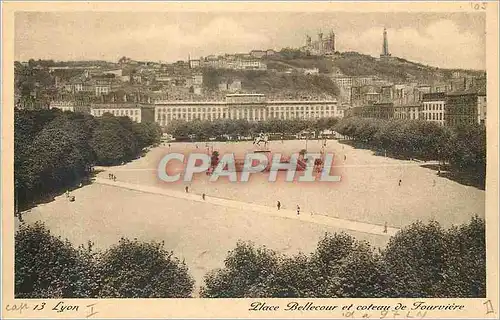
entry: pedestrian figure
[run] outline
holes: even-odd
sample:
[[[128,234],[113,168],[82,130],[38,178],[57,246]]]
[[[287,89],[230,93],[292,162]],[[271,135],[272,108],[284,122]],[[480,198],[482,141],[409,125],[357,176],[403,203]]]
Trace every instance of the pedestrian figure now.
[[[83,185],[80,181],[79,186],[80,187],[84,186]]]
[[[187,185],[185,188],[185,191],[187,194],[189,189]]]
[[[346,161],[346,155],[344,155],[344,161]]]
[[[205,200],[205,193],[202,194],[202,199]]]
[[[198,145],[196,143],[196,149],[198,149]]]
[[[23,222],[22,213],[23,212],[19,212],[17,216],[18,216],[19,222]]]
[[[280,201],[277,201],[277,209],[280,210],[281,206],[281,205]]]
[[[384,231],[382,232],[387,233],[387,222],[385,222],[384,227]]]
[[[169,149],[171,146],[170,142],[168,145]]]
[[[400,179],[398,183],[399,186],[401,186],[402,180]]]
[[[69,190],[67,190],[66,193],[66,198],[69,198]]]
[[[116,177],[117,176],[113,175],[113,181],[117,182],[116,181]]]
[[[438,173],[436,174],[440,175],[441,172],[439,168],[438,170]]]
[[[300,207],[301,206],[297,205],[297,215],[300,215]]]
[[[108,173],[108,179],[111,179],[111,175],[112,174]]]

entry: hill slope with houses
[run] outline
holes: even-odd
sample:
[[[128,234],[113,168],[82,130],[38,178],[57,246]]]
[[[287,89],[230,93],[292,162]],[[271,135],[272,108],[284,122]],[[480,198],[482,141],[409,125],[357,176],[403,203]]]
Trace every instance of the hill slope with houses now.
[[[265,67],[254,70],[222,68],[203,65],[192,68],[190,62],[180,61],[169,64],[157,62],[141,62],[123,58],[116,62],[96,61],[78,61],[56,62],[49,60],[33,60],[23,63],[15,62],[15,77],[16,101],[21,101],[45,105],[54,100],[81,100],[85,103],[92,102],[110,102],[117,101],[130,94],[128,101],[149,102],[159,98],[173,100],[222,100],[227,93],[234,92],[266,94],[270,99],[279,100],[299,99],[304,100],[325,100],[337,97],[347,103],[350,99],[349,86],[343,87],[342,80],[359,77],[367,77],[396,84],[415,83],[433,85],[457,81],[466,77],[484,77],[484,71],[437,68],[395,57],[388,59],[380,59],[355,52],[336,53],[329,56],[314,56],[295,49],[285,48],[278,52],[258,58],[249,57]],[[83,73],[98,74],[105,70],[111,70],[117,77],[107,81],[112,83],[105,93],[97,92],[91,87],[83,92],[76,92],[69,84],[84,78]],[[216,58],[224,60],[224,55]]]

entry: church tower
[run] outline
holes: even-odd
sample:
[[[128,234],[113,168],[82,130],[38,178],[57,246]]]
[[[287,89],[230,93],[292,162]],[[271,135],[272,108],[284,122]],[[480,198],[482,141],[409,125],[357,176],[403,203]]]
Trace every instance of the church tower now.
[[[324,53],[324,48],[323,33],[320,31],[318,34],[318,47],[319,55],[323,55]]]
[[[331,31],[329,36],[330,48],[329,48],[333,54],[335,51],[335,33],[332,31]]]

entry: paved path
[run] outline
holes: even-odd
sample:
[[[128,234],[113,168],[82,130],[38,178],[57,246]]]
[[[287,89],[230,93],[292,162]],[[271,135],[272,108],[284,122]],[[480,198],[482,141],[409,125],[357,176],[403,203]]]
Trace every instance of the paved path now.
[[[423,162],[425,161],[412,160],[412,162],[404,163],[384,163],[364,164],[342,165],[334,164],[333,167],[336,168],[352,168],[373,167],[379,168],[384,167],[420,167],[424,165],[437,165],[441,164],[437,161],[431,161]],[[116,167],[112,167],[96,166],[93,168],[97,170],[110,171],[157,171],[157,168],[136,168]]]
[[[112,186],[136,191],[173,197],[193,201],[210,203],[209,204],[238,209],[244,211],[253,211],[258,213],[281,218],[299,220],[317,224],[324,225],[371,234],[391,236],[395,234],[400,229],[388,227],[386,234],[384,231],[384,226],[356,221],[336,218],[323,215],[313,214],[301,210],[300,215],[294,210],[289,210],[285,209],[279,210],[273,207],[258,205],[257,204],[220,198],[207,195],[204,201],[200,194],[189,193],[150,186],[134,184],[118,181],[114,181],[107,179],[99,178],[95,178],[94,183]]]

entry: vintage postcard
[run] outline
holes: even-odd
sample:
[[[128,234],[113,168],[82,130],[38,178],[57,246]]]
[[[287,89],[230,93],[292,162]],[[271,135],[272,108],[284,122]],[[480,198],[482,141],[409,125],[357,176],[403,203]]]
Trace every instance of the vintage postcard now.
[[[498,318],[498,5],[497,1],[471,2],[190,2],[2,2],[2,318],[99,318],[184,318],[336,318]]]

